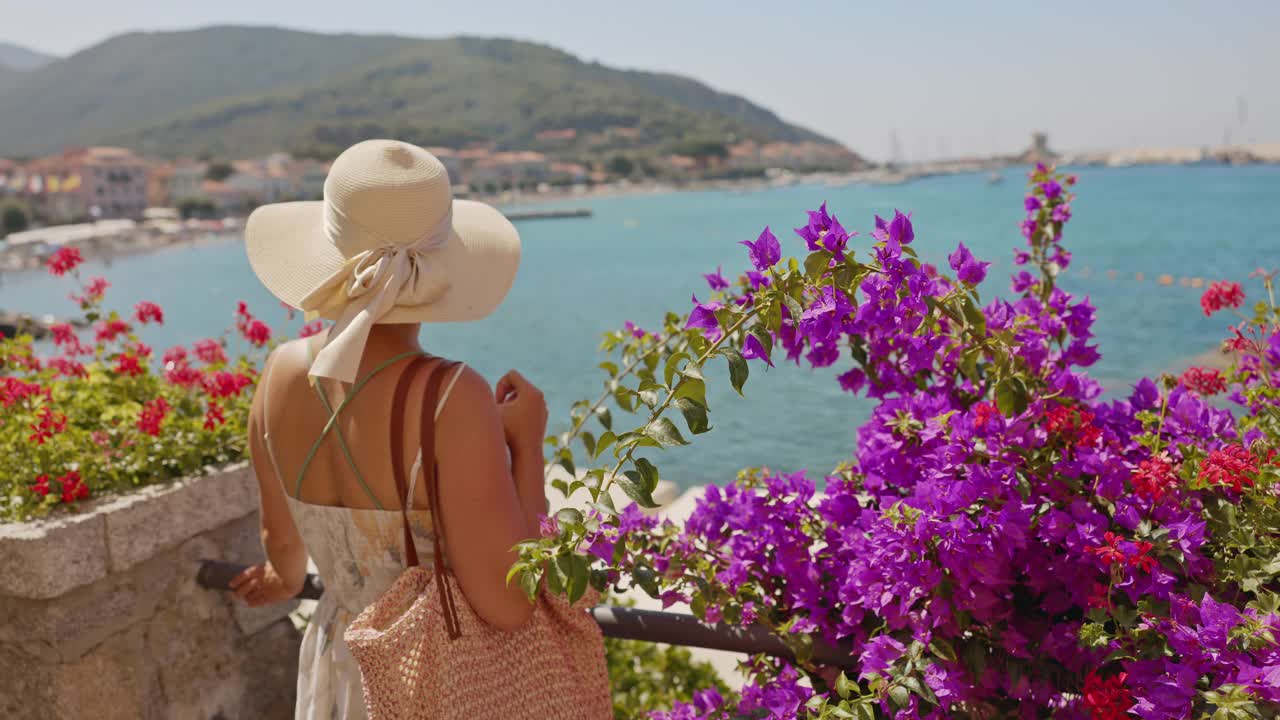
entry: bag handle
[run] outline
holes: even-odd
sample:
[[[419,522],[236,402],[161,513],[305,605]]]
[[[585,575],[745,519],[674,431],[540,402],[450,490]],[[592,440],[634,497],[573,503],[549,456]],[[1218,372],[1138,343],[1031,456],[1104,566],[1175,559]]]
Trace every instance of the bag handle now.
[[[401,374],[393,394],[390,422],[390,439],[393,476],[396,484],[403,524],[406,567],[414,567],[419,565],[419,559],[407,516],[407,489],[403,459],[405,405],[409,389],[414,377],[431,359],[427,356],[419,356],[411,362]]]
[[[443,563],[442,547],[445,531],[440,506],[439,475],[435,452],[435,419],[441,383],[446,376],[458,366],[458,362],[442,361],[439,368],[429,378],[422,406],[421,431],[422,470],[427,486],[432,517],[433,536],[434,573],[444,615],[446,629],[451,641],[461,636],[461,630],[456,608],[456,604]]]

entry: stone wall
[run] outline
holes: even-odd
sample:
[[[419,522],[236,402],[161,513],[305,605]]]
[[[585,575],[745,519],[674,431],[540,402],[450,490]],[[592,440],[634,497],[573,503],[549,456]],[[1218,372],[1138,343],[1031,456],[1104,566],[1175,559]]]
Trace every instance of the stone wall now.
[[[244,563],[261,562],[256,481],[247,465],[239,464],[204,476],[86,503],[79,513],[61,513],[31,523],[0,525],[0,718],[193,719],[292,718],[300,635],[287,616],[294,602],[251,611],[225,594],[200,588],[194,580],[201,560],[212,559]]]

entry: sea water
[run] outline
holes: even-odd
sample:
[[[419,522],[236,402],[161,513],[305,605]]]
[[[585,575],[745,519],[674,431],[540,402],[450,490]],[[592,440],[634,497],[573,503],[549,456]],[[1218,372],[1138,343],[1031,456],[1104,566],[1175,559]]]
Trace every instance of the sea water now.
[[[869,243],[874,214],[911,211],[922,258],[946,268],[945,256],[961,241],[992,265],[983,295],[1008,294],[1013,248],[1020,246],[1024,171],[1010,169],[997,184],[982,174],[936,177],[893,186],[800,185],[759,191],[707,191],[583,199],[562,204],[592,209],[592,218],[521,223],[523,254],[519,276],[505,304],[491,317],[475,324],[426,326],[422,340],[429,351],[468,362],[492,381],[514,367],[543,388],[551,407],[551,430],[565,430],[569,403],[601,393],[600,335],[630,319],[643,327],[655,326],[666,310],[687,311],[691,295],[709,293],[701,274],[721,267],[730,278],[748,267],[746,251],[737,241],[754,238],[768,224],[782,241],[785,253],[802,254],[803,243],[790,229],[805,223],[804,211],[825,201],[847,229],[863,233],[849,243],[855,252]],[[1181,370],[1223,338],[1226,319],[1204,317],[1197,302],[1202,291],[1179,283],[1184,278],[1245,280],[1250,271],[1280,264],[1280,167],[1193,166],[1079,170],[1078,199],[1063,242],[1075,257],[1060,285],[1099,307],[1095,332],[1103,357],[1091,370],[1110,392],[1122,393],[1142,375]],[[708,368],[712,431],[687,447],[648,452],[666,477],[684,486],[729,481],[740,468],[757,465],[822,474],[853,455],[857,426],[866,419],[871,405],[842,392],[833,377],[846,363],[819,372],[782,363],[772,370],[755,361],[742,399],[728,387],[723,360]],[[144,339],[160,351],[171,345],[217,335],[231,324],[236,301],[244,299],[263,320],[283,328],[284,310],[253,278],[240,243],[231,241],[172,249],[85,266],[86,274],[105,274],[112,283],[107,305],[126,310],[139,300],[152,300],[165,307],[165,326],[146,331]],[[37,272],[0,278],[0,309],[72,315],[68,282]],[[1261,285],[1245,282],[1251,300],[1259,298]],[[615,410],[615,425],[628,428],[629,417]],[[1172,286],[1157,283],[1163,273],[1173,277]]]

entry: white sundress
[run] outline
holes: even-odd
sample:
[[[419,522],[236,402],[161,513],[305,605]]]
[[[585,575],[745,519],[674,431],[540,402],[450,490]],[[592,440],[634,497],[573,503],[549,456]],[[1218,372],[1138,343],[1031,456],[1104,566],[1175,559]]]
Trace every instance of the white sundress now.
[[[314,504],[299,500],[286,492],[290,512],[325,588],[304,634],[300,650],[295,720],[361,720],[367,717],[362,691],[360,669],[342,637],[350,621],[391,586],[405,568],[403,553],[403,526],[399,509],[363,509]],[[430,509],[413,508],[407,511],[419,554],[430,554],[434,545]],[[372,376],[412,353],[394,357],[357,382],[335,412],[320,387],[315,386],[326,407],[334,417]],[[460,363],[445,387],[435,411],[437,420],[464,366]],[[412,498],[422,459],[420,450],[410,474],[407,502]],[[263,440],[277,477],[283,483],[267,431]],[[298,474],[299,486],[306,469],[306,463]]]

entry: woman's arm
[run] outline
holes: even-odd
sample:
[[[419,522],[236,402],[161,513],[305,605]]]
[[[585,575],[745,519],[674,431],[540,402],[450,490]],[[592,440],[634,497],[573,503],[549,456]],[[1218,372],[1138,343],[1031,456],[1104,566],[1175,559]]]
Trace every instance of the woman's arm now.
[[[484,621],[498,628],[510,630],[522,626],[532,614],[532,606],[516,583],[507,584],[506,574],[519,558],[513,546],[537,535],[537,517],[528,513],[512,474],[502,422],[494,396],[486,381],[475,371],[465,368],[442,412],[437,427],[437,461],[439,474],[440,512],[444,526],[445,551],[466,599]],[[521,472],[528,473],[526,460],[520,460]]]
[[[290,599],[300,591],[305,580],[307,555],[304,543],[291,515],[283,486],[283,479],[277,477],[264,439],[266,394],[281,385],[269,382],[274,368],[278,363],[279,351],[272,355],[264,365],[263,377],[268,381],[259,385],[254,396],[248,423],[249,445],[252,465],[259,484],[261,538],[268,562],[247,569],[231,583],[232,589],[252,607]],[[276,399],[271,403],[280,407],[280,400]]]

